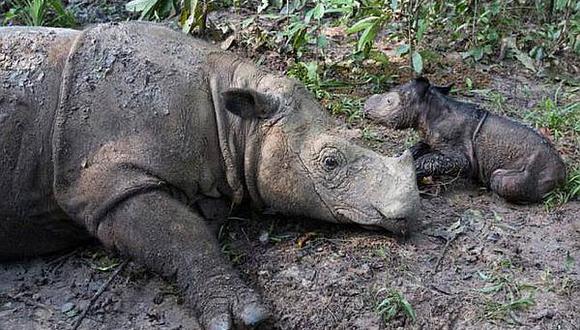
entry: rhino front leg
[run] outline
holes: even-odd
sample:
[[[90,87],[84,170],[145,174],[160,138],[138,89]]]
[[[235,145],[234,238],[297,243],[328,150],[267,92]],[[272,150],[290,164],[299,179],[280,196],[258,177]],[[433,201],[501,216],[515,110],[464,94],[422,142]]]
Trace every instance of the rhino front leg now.
[[[204,219],[182,203],[163,191],[153,191],[131,197],[123,202],[104,218],[98,227],[97,236],[107,246],[138,260],[164,276],[176,277],[178,284],[185,292],[187,300],[194,305],[201,323],[208,329],[231,329],[237,326],[253,326],[267,318],[268,313],[261,303],[257,294],[243,283],[221,253],[217,240],[206,226]]]
[[[430,152],[431,152],[431,148],[428,144],[423,141],[420,141],[408,149],[410,150],[414,160],[415,160],[424,155]]]
[[[451,151],[447,152],[441,152],[437,151],[423,155],[415,160],[415,164],[417,176],[418,179],[429,176],[438,176],[445,175],[454,176],[469,173],[470,165],[469,161],[466,156],[461,153]]]

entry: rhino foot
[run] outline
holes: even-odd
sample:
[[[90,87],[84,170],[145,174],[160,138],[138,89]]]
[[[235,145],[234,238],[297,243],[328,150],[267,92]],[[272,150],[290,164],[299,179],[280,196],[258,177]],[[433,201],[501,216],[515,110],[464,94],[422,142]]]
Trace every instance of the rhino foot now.
[[[245,329],[254,327],[258,325],[269,317],[269,311],[260,301],[258,296],[252,290],[246,289],[242,289],[243,293],[225,293],[228,297],[211,298],[206,301],[200,319],[206,329],[215,330],[228,330],[236,328],[240,328]]]

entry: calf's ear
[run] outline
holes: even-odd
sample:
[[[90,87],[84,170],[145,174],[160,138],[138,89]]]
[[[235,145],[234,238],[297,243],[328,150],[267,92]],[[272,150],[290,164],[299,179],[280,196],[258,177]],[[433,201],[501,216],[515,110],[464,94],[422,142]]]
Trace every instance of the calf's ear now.
[[[425,95],[431,85],[428,79],[424,77],[419,77],[414,80],[416,92],[417,92],[420,97],[421,95],[421,97]]]
[[[231,88],[221,93],[222,103],[226,110],[245,119],[261,119],[270,117],[275,112],[279,105],[279,102],[274,98],[254,90],[246,88]]]

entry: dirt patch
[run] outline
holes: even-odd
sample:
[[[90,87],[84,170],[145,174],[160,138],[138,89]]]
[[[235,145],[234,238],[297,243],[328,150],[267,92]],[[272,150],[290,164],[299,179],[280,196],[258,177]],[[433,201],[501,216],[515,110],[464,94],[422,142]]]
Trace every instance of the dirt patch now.
[[[580,238],[580,202],[571,202],[553,212],[547,212],[540,206],[513,206],[468,184],[457,183],[441,196],[424,198],[420,229],[406,240],[356,228],[331,225],[308,220],[258,216],[230,220],[225,250],[249,283],[260,291],[273,312],[272,321],[264,328],[287,329],[316,329],[453,328],[470,329],[508,326],[543,329],[549,328],[572,329],[580,322],[579,268],[577,264]],[[67,254],[0,266],[0,323],[3,329],[69,329],[94,294],[111,275],[114,265],[102,266],[102,259],[108,256],[96,246]],[[172,285],[134,264],[130,264],[101,296],[80,329],[194,329],[198,326]],[[381,288],[401,292],[416,311],[417,321],[413,322],[399,314],[388,323],[382,321],[375,308],[382,298]],[[513,302],[526,301],[521,306]]]

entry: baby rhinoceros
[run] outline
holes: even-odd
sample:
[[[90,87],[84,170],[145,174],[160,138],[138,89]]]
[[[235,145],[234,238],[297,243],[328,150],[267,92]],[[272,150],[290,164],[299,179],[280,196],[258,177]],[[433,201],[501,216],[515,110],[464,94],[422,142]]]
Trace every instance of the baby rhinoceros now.
[[[219,244],[205,222],[213,210],[203,207],[223,199],[227,206],[246,200],[256,206],[290,214],[329,221],[384,228],[397,232],[409,230],[420,202],[410,153],[397,158],[385,157],[340,136],[331,118],[300,83],[261,69],[243,59],[188,36],[154,24],[128,23],[97,25],[83,31],[41,28],[0,28],[0,261],[54,252],[75,245],[90,236],[164,275],[175,278],[206,329],[225,329],[256,325],[269,315],[256,292],[243,283],[221,253]]]
[[[450,87],[432,86],[426,78],[419,78],[399,86],[386,93],[371,96],[365,103],[365,111],[368,117],[388,127],[396,129],[414,128],[418,130],[422,140],[411,148],[418,177],[449,175],[463,175],[477,179],[500,196],[513,203],[531,203],[540,201],[545,195],[563,182],[566,176],[565,166],[561,158],[549,141],[531,128],[510,119],[493,114],[473,104],[458,101],[448,96]]]

